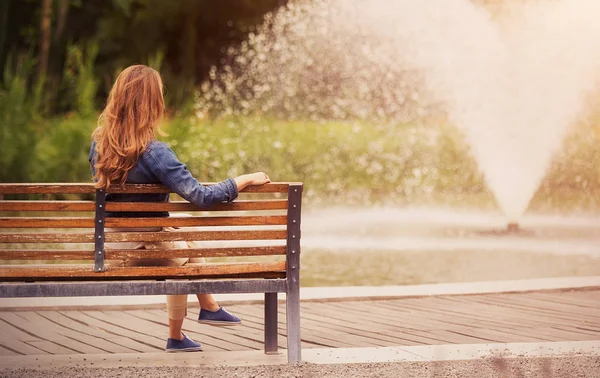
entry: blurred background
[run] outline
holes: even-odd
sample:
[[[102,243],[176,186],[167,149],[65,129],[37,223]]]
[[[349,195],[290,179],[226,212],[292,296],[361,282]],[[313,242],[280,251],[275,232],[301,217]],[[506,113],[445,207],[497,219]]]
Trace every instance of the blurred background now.
[[[441,24],[458,31],[461,22],[471,26],[467,34],[482,36],[477,42],[489,43],[476,26],[514,18],[501,1],[457,0],[451,3],[456,20],[423,19],[411,33],[397,25],[408,25],[392,2],[339,1],[233,0],[0,0],[0,182],[90,182],[88,155],[92,131],[116,75],[129,64],[148,64],[161,72],[166,86],[167,115],[163,127],[167,141],[200,181],[210,182],[257,170],[267,172],[274,181],[303,181],[305,186],[303,231],[303,285],[388,285],[600,274],[598,255],[600,199],[600,105],[595,89],[581,96],[582,110],[559,126],[539,131],[561,136],[536,176],[524,213],[508,220],[481,161],[503,161],[504,155],[482,159],[473,140],[445,101],[431,92],[445,85],[431,85],[423,60],[417,60],[413,42],[436,49],[421,36],[436,36]],[[501,234],[508,221],[518,221],[524,231],[513,235]],[[526,147],[542,142],[534,136],[524,141]],[[468,106],[485,102],[486,90]],[[519,179],[504,191],[519,191]],[[534,87],[533,98],[545,91],[544,87]],[[525,149],[521,161],[524,165],[531,150]]]

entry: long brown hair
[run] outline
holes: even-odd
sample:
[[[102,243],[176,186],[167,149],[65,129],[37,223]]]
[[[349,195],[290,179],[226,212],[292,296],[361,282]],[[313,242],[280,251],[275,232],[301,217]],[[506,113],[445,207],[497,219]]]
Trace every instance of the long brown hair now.
[[[163,83],[160,74],[152,68],[142,65],[135,65],[127,68],[119,74],[110,92],[106,106],[99,118],[97,127],[92,135],[96,145],[95,150],[97,154],[95,165],[96,173],[94,177],[97,188],[107,188],[113,183],[117,182],[123,185],[127,178],[128,171],[137,163],[138,159],[159,129],[159,123],[164,113]]]

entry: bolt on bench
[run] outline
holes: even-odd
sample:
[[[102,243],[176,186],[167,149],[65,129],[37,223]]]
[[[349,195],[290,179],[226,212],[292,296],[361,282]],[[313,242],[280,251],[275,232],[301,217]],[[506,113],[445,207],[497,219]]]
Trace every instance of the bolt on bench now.
[[[265,353],[277,353],[277,293],[286,293],[287,352],[289,362],[301,361],[299,282],[300,258],[300,225],[303,183],[276,183],[246,187],[238,200],[201,209],[186,201],[164,202],[106,202],[104,190],[98,190],[91,184],[10,184],[0,184],[0,298],[193,294],[212,293],[265,293]],[[139,241],[194,241],[194,248],[144,249],[107,249],[105,243]],[[210,262],[177,266],[126,266],[125,261],[133,259],[167,259],[203,257],[209,258]],[[169,193],[171,189],[158,185],[145,184],[110,187],[108,193]],[[106,212],[170,212],[170,217],[106,217]],[[157,232],[140,232],[135,229],[157,227]],[[163,227],[179,228],[173,231],[162,231]],[[177,217],[177,212],[187,212],[186,217]]]

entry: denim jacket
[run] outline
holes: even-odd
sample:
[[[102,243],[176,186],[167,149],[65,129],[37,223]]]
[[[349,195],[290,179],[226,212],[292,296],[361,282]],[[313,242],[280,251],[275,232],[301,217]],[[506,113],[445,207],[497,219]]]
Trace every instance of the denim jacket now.
[[[200,207],[206,207],[213,204],[232,201],[238,197],[237,185],[231,177],[214,185],[206,186],[199,183],[191,174],[184,163],[179,161],[175,153],[164,143],[153,139],[139,158],[138,162],[128,173],[126,184],[163,184],[186,200]],[[170,194],[164,193],[154,194],[107,194],[105,200],[119,202],[167,202]],[[120,217],[135,216],[139,217],[148,216],[168,216],[168,213],[132,213],[123,212],[119,213],[106,214],[109,216]],[[95,174],[94,163],[96,159],[95,142],[93,142],[90,149],[89,160],[93,176]]]

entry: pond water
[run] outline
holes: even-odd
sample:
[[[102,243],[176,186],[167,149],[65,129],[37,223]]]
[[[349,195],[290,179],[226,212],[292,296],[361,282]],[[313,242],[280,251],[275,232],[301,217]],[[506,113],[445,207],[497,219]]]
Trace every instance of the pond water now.
[[[417,209],[336,209],[305,212],[303,219],[301,281],[303,286],[381,285],[398,285],[555,277],[600,275],[600,216],[572,216],[528,215],[519,222],[520,230],[515,233],[506,233],[506,220],[500,215],[468,211]]]

